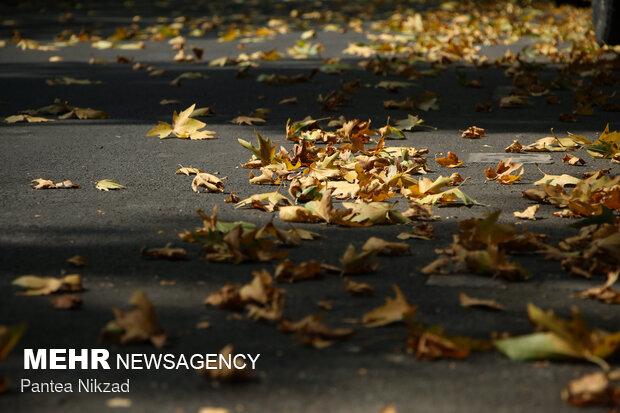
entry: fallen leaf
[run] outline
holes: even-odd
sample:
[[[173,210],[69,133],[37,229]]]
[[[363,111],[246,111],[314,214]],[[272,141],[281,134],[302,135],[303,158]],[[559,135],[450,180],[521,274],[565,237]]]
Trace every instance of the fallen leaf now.
[[[149,257],[155,259],[181,260],[186,258],[187,254],[186,250],[182,248],[172,248],[170,243],[162,248],[153,248],[147,249],[146,247],[142,248],[141,253],[142,257]]]
[[[362,251],[372,251],[377,250],[379,255],[400,255],[410,253],[410,248],[409,244],[405,243],[395,242],[389,242],[377,237],[370,237],[364,244],[362,247]]]
[[[576,298],[586,298],[598,300],[608,304],[620,304],[620,292],[612,289],[613,284],[615,284],[619,277],[620,271],[616,270],[615,272],[609,272],[607,275],[607,280],[604,285],[591,288],[573,295]]]
[[[56,183],[50,180],[48,180],[41,178],[31,181],[31,187],[38,190],[41,189],[79,189],[81,185],[71,182],[73,181],[67,180]]]
[[[230,368],[222,362],[221,368],[213,369],[206,369],[206,366],[198,370],[198,373],[209,377],[211,380],[225,382],[230,382],[245,381],[251,379],[251,372],[250,367],[246,365],[242,369],[236,367],[235,363],[231,363]],[[233,344],[229,344],[220,350],[217,360],[218,359],[222,358],[226,360],[234,358],[235,353]]]
[[[23,122],[34,123],[49,122],[53,122],[56,120],[42,117],[37,117],[24,114],[17,115],[7,116],[4,120],[5,123],[14,123]]]
[[[304,344],[320,349],[328,346],[332,344],[332,339],[338,339],[340,340],[348,338],[357,332],[351,328],[330,328],[321,322],[323,315],[310,315],[296,322],[285,319],[282,320],[278,326],[279,330],[289,333],[295,333],[294,338]]]
[[[83,267],[87,266],[87,260],[85,256],[81,255],[76,255],[67,259],[66,262],[75,267]]]
[[[474,126],[470,126],[464,131],[460,131],[462,132],[461,137],[464,138],[475,139],[480,138],[486,135],[486,131],[482,128],[481,128]]]
[[[105,191],[122,189],[126,189],[128,188],[116,182],[118,181],[115,180],[105,179],[103,180],[97,181],[95,182],[95,186],[97,189]]]
[[[620,402],[620,370],[614,370],[609,372],[598,372],[587,374],[579,378],[570,381],[561,393],[562,400],[571,405],[580,407],[587,406],[617,406]]]
[[[375,271],[378,266],[378,262],[367,262],[379,253],[379,249],[367,250],[360,252],[362,253],[357,253],[353,244],[349,244],[345,252],[340,261],[343,266],[342,270],[342,274],[355,274],[371,272]]]
[[[104,328],[101,334],[102,340],[106,340],[118,342],[121,344],[128,344],[141,343],[150,341],[156,348],[162,348],[166,343],[166,335],[158,323],[158,319],[153,305],[148,299],[143,291],[138,290],[133,293],[129,303],[134,309],[126,312],[112,307],[116,319],[109,322]]]
[[[296,281],[325,276],[325,272],[322,267],[320,261],[313,260],[302,262],[298,264],[286,260],[279,263],[276,267],[274,277],[277,282],[287,282],[291,283]]]
[[[383,305],[363,315],[362,321],[366,327],[375,327],[382,326],[401,321],[409,314],[413,313],[418,308],[409,304],[399,288],[396,284],[393,284],[393,288],[396,295],[395,298],[386,297],[386,303]]]
[[[200,192],[199,188],[205,188],[207,192],[223,192],[224,188],[224,184],[220,179],[213,175],[208,173],[197,173],[192,182],[192,190],[196,193]]]
[[[616,352],[620,338],[620,331],[611,333],[601,330],[589,330],[579,310],[573,307],[573,319],[565,320],[555,316],[552,310],[546,312],[529,302],[528,307],[528,315],[531,321],[537,328],[539,332],[505,339],[495,340],[494,344],[500,351],[511,359],[516,360],[548,359],[553,358],[569,358],[584,359],[597,364],[607,370],[609,366],[603,359]]]
[[[298,98],[296,97],[293,97],[289,98],[283,99],[278,102],[280,104],[297,104],[298,102]]]
[[[260,118],[258,117],[238,116],[230,121],[230,122],[238,125],[242,125],[244,124],[252,126],[256,123],[266,123],[265,119]]]
[[[451,152],[448,152],[446,157],[441,158],[435,158],[435,161],[439,164],[444,167],[453,168],[457,167],[463,164],[463,162],[459,160],[457,155]]]
[[[566,154],[562,160],[563,163],[567,163],[570,165],[585,165],[586,162],[583,159],[570,154]]]
[[[345,289],[350,295],[354,296],[373,295],[374,293],[374,288],[370,285],[366,283],[352,281],[349,277],[344,277]]]
[[[535,221],[536,220],[535,215],[538,211],[540,207],[539,203],[528,207],[523,211],[522,212],[514,211],[513,214],[515,218],[527,220],[531,220]]]
[[[55,309],[65,310],[69,310],[78,309],[82,306],[82,299],[75,295],[63,295],[61,296],[55,297],[51,299],[51,303]]]
[[[29,289],[23,292],[19,292],[20,295],[49,295],[64,289],[71,291],[83,291],[81,276],[78,274],[70,274],[62,277],[63,278],[46,277],[42,277],[31,275],[27,275],[19,277],[12,282],[12,284]]]
[[[146,136],[159,136],[160,139],[164,139],[171,135],[181,139],[201,140],[208,139],[214,139],[216,132],[202,129],[206,124],[196,119],[192,118],[196,104],[194,104],[185,110],[178,113],[174,110],[172,125],[165,122],[160,122],[148,132]]]
[[[474,298],[469,296],[461,291],[459,294],[459,302],[462,307],[480,307],[485,308],[502,311],[506,311],[504,307],[496,301],[491,299],[484,299]]]
[[[195,175],[199,174],[205,172],[197,168],[191,167],[193,166],[188,167],[184,167],[180,164],[181,168],[176,171],[175,174],[185,174],[186,176]]]

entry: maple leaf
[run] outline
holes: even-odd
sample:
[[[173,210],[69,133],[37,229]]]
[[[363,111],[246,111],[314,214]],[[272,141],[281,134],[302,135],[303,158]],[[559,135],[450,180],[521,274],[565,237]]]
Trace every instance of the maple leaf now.
[[[51,303],[55,309],[66,310],[70,310],[79,309],[82,305],[83,302],[81,298],[75,295],[63,295],[61,296],[52,298]]]
[[[207,368],[206,362],[203,367],[197,371],[199,374],[207,376],[212,380],[218,382],[237,382],[249,380],[251,377],[251,371],[249,366],[245,366],[244,368],[238,368],[235,363],[231,363],[230,367],[224,363],[217,368]],[[218,357],[226,360],[231,359],[235,359],[235,355],[236,355],[233,344],[229,344],[220,350]],[[208,413],[227,413],[225,412],[215,411],[213,412],[205,412]]]
[[[126,189],[128,188],[118,183],[117,182],[116,180],[104,179],[105,180],[96,181],[95,183],[95,187],[100,190],[105,191],[122,189]]]
[[[143,291],[137,290],[131,296],[129,303],[134,309],[130,311],[123,311],[116,308],[112,308],[115,318],[115,320],[109,322],[104,328],[101,334],[102,340],[114,341],[123,344],[143,343],[149,341],[157,348],[163,347],[166,343],[166,335],[158,323],[158,319],[153,305],[148,299]]]
[[[598,372],[587,374],[579,378],[570,381],[568,385],[562,390],[561,395],[562,399],[568,404],[581,407],[586,406],[613,406],[620,403],[620,370],[617,369],[609,372]]]
[[[200,130],[207,125],[205,123],[191,117],[194,111],[196,104],[194,104],[185,110],[178,113],[174,110],[172,126],[165,122],[158,122],[158,125],[151,129],[146,136],[159,136],[160,139],[164,139],[171,135],[181,139],[203,140],[204,139],[214,139],[215,131]]]
[[[357,332],[351,328],[330,328],[320,321],[324,318],[324,315],[310,315],[296,322],[285,319],[280,322],[278,329],[284,332],[291,333],[295,333],[293,337],[302,343],[318,349],[326,347],[333,343],[328,340],[337,339],[341,340],[348,338]]]
[[[269,212],[273,212],[283,206],[289,206],[293,205],[293,202],[285,196],[277,192],[269,192],[271,193],[255,194],[250,197],[236,203],[235,207],[249,206]]]
[[[506,311],[504,307],[496,301],[491,299],[484,299],[474,298],[469,296],[461,291],[459,294],[459,302],[462,307],[480,307],[485,308],[502,311]]]
[[[141,253],[142,257],[150,257],[155,259],[159,259],[180,260],[186,258],[187,252],[184,248],[172,248],[169,242],[165,247],[161,248],[153,248],[147,249],[146,247],[142,248]]]
[[[436,130],[437,128],[431,126],[423,125],[424,120],[420,118],[416,115],[409,114],[407,118],[400,120],[396,120],[395,127],[402,131],[412,131],[416,127],[424,127],[429,129]]]
[[[49,295],[57,292],[64,288],[70,291],[83,291],[81,276],[78,274],[68,274],[70,275],[65,275],[61,278],[47,277],[41,277],[33,275],[26,275],[19,277],[12,282],[13,285],[19,286],[27,289],[26,291],[17,293],[23,295]]]
[[[464,138],[475,139],[480,138],[486,135],[486,131],[482,128],[481,128],[474,126],[470,126],[464,131],[460,131],[462,132],[461,137]]]
[[[378,266],[378,262],[369,263],[368,261],[378,254],[380,251],[379,249],[367,250],[357,253],[353,244],[349,244],[344,254],[341,258],[340,261],[343,266],[341,273],[344,274],[355,274],[371,272],[375,271]]]
[[[275,156],[276,144],[272,145],[272,142],[269,138],[265,139],[255,130],[255,134],[258,140],[258,148],[253,146],[252,144],[242,139],[238,139],[238,142],[245,148],[251,151],[258,160],[260,160],[262,166],[266,166],[271,164],[275,161]]]
[[[67,180],[56,183],[50,180],[48,180],[41,178],[31,181],[31,187],[36,190],[43,189],[79,189],[81,185],[71,182],[73,181]]]
[[[435,158],[435,161],[439,164],[444,167],[453,168],[457,167],[463,164],[463,162],[459,160],[457,155],[451,152],[448,152],[446,157]]]
[[[608,304],[620,304],[620,293],[612,288],[618,279],[620,271],[616,270],[617,271],[607,273],[607,280],[604,285],[595,287],[589,289],[573,295],[576,298],[586,298],[595,299]]]
[[[242,125],[244,124],[252,126],[256,123],[265,123],[266,121],[265,119],[258,117],[238,116],[230,121],[230,122],[238,125]]]
[[[49,122],[53,122],[55,119],[47,119],[49,118],[31,116],[26,114],[21,114],[17,115],[7,116],[4,120],[5,123],[14,123],[23,122],[34,123]]]
[[[205,188],[207,192],[223,192],[224,188],[224,184],[220,179],[215,176],[211,174],[202,172],[203,173],[197,173],[192,182],[192,190],[196,193],[200,192],[199,188]]]
[[[297,281],[319,277],[324,275],[325,271],[322,267],[320,262],[313,260],[302,262],[298,264],[286,260],[279,263],[276,267],[274,277],[277,282],[287,282],[291,283]]]
[[[400,255],[410,253],[410,248],[409,244],[405,243],[395,242],[389,242],[377,237],[370,237],[364,244],[362,247],[362,251],[369,251],[378,250],[379,255]]]
[[[374,288],[370,285],[366,283],[352,281],[349,277],[344,277],[344,281],[345,289],[350,295],[354,296],[373,295],[374,293]]]
[[[512,158],[508,158],[510,159],[500,161],[496,169],[491,166],[487,169],[484,172],[488,180],[493,180],[501,183],[507,185],[511,185],[515,182],[521,180],[523,173],[523,163],[511,163]],[[516,175],[512,175],[511,172],[516,172]],[[519,167],[522,170],[518,171]]]
[[[532,205],[527,208],[522,212],[515,211],[513,214],[515,218],[527,220],[531,220],[535,221],[536,220],[535,215],[538,211],[540,207],[540,205]]]
[[[609,128],[609,124],[607,124],[605,129],[603,132],[591,146],[586,147],[586,150],[594,157],[611,159],[618,161],[620,157],[620,132],[615,131],[610,133]]]
[[[584,359],[595,363],[608,370],[609,366],[603,359],[616,352],[620,338],[620,332],[610,333],[600,330],[590,330],[578,309],[573,307],[573,319],[565,320],[555,316],[552,310],[544,311],[529,302],[527,309],[530,321],[536,326],[538,331],[532,334],[497,340],[493,343],[499,350],[513,360],[522,360],[560,358],[569,358]]]
[[[400,289],[396,284],[393,284],[393,289],[395,293],[395,298],[386,297],[386,303],[383,305],[363,315],[362,321],[366,327],[378,327],[401,321],[408,315],[414,313],[418,307],[409,304]]]
[[[176,171],[175,174],[185,174],[186,176],[195,175],[199,174],[205,172],[197,168],[191,167],[193,166],[188,167],[184,167],[180,164],[181,168]]]

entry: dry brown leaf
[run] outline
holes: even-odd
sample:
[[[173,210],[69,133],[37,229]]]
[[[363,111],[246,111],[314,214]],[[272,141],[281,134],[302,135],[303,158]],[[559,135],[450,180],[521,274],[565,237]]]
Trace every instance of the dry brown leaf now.
[[[275,280],[279,282],[288,282],[290,283],[301,280],[319,277],[324,275],[325,273],[319,261],[313,260],[302,262],[298,264],[286,260],[279,263],[276,268],[274,276]]]
[[[374,293],[374,288],[370,285],[366,283],[352,281],[349,277],[344,277],[345,289],[350,295],[354,296],[373,295]]]
[[[75,267],[83,267],[87,266],[87,260],[85,256],[81,255],[76,255],[72,257],[71,257],[66,260],[66,262]]]
[[[459,302],[462,307],[480,307],[492,309],[494,310],[505,311],[504,307],[496,301],[492,299],[484,299],[474,298],[469,296],[461,291],[459,294]]]
[[[608,304],[620,304],[620,292],[612,289],[613,284],[615,284],[618,279],[620,273],[620,269],[607,274],[607,280],[604,285],[591,288],[572,296],[576,298],[586,298],[598,300]]]
[[[298,98],[296,97],[290,97],[292,98],[287,98],[280,101],[279,100],[279,104],[297,104],[298,102]]]
[[[295,333],[293,337],[302,343],[320,349],[328,346],[332,344],[332,339],[345,339],[356,333],[356,330],[351,328],[330,328],[320,321],[325,317],[322,315],[310,315],[296,322],[291,321],[286,319],[282,320],[278,327],[281,331],[289,333]]]
[[[511,163],[512,158],[508,158],[510,159],[500,161],[496,169],[491,166],[487,169],[484,172],[488,180],[492,180],[508,185],[512,185],[513,183],[522,179],[523,171],[523,163]],[[516,175],[511,174],[514,171]],[[521,171],[517,171],[520,167]]]
[[[562,161],[563,163],[567,163],[574,166],[577,165],[585,165],[586,162],[583,159],[567,153],[563,158]]]
[[[38,178],[31,182],[31,187],[36,190],[43,189],[79,189],[81,185],[71,182],[73,181],[67,180],[56,183],[50,180],[47,180],[42,178]]]
[[[168,244],[164,247],[160,248],[150,248],[143,247],[140,254],[144,257],[149,257],[155,259],[182,260],[186,258],[187,254],[186,250],[182,248],[172,248],[170,245],[172,244]]]
[[[444,167],[453,168],[457,167],[463,164],[463,162],[459,160],[457,155],[451,152],[448,152],[446,157],[435,158],[435,161],[439,164]]]
[[[461,137],[464,138],[475,139],[480,138],[486,135],[486,131],[482,128],[481,128],[474,126],[470,126],[464,131],[460,131],[462,132]]]
[[[379,250],[375,249],[371,250],[366,250],[360,253],[357,253],[353,244],[349,244],[343,256],[340,260],[341,264],[343,265],[342,274],[354,274],[371,272],[375,271],[378,266],[378,262],[367,263],[368,261],[379,253]]]
[[[108,340],[126,344],[141,343],[149,341],[157,348],[162,348],[165,344],[167,339],[166,335],[158,323],[158,319],[153,305],[147,298],[143,291],[138,290],[133,293],[129,302],[133,309],[129,311],[123,311],[116,308],[112,308],[115,316],[115,320],[109,322],[103,330],[101,336],[102,340]]]
[[[231,363],[230,368],[222,363],[221,369],[206,369],[206,366],[198,370],[198,373],[207,376],[215,381],[228,381],[232,382],[249,380],[251,377],[251,372],[250,368],[247,364],[244,368],[240,369],[236,367],[235,363]],[[228,359],[235,356],[234,347],[232,344],[228,344],[221,350],[220,350],[218,358],[221,357]]]
[[[185,174],[186,176],[195,175],[205,172],[200,169],[196,168],[195,168],[190,165],[190,167],[184,167],[180,164],[181,168],[176,171],[175,174]]]
[[[45,277],[40,277],[33,275],[25,275],[13,280],[12,284],[22,287],[29,289],[17,294],[30,295],[48,295],[56,292],[63,288],[72,291],[83,291],[81,276],[78,274],[70,274],[62,277],[63,278]]]
[[[82,299],[75,295],[64,295],[55,297],[50,300],[54,308],[58,309],[65,310],[79,309],[82,305]]]
[[[369,251],[378,250],[379,255],[400,255],[410,253],[410,248],[409,244],[405,243],[395,242],[389,242],[380,238],[376,237],[370,237],[364,244],[361,249],[364,251]]]
[[[539,203],[528,207],[523,211],[522,212],[514,211],[513,214],[515,218],[527,220],[531,220],[535,221],[536,220],[535,215],[538,211],[540,207]]]
[[[566,388],[562,390],[561,395],[562,399],[567,403],[574,406],[614,406],[620,404],[620,369],[608,372],[598,372],[587,374],[577,379],[570,381]]]
[[[417,307],[409,304],[399,288],[396,284],[393,284],[393,288],[395,293],[395,298],[386,297],[386,303],[383,305],[363,315],[362,321],[366,327],[375,327],[382,326],[403,320],[405,316],[415,311]]]
[[[224,188],[224,184],[220,179],[213,175],[208,173],[197,173],[192,182],[192,190],[196,193],[200,193],[199,188],[205,188],[207,192],[223,192]]]
[[[261,117],[238,116],[230,121],[231,123],[239,125],[243,125],[244,124],[252,126],[256,123],[266,123],[265,119],[259,118]]]

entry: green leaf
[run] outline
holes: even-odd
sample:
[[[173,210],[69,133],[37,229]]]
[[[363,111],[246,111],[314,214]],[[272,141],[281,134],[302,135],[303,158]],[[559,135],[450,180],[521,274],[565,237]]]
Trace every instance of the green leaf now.
[[[513,360],[534,360],[564,358],[582,358],[582,355],[554,333],[548,332],[542,332],[511,338],[496,340],[494,344],[498,350]]]

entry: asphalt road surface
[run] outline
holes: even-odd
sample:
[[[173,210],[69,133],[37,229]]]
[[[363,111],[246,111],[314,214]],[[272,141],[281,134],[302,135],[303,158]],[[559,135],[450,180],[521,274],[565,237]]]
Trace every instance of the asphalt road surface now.
[[[497,101],[514,89],[502,68],[477,69],[466,64],[460,69],[470,79],[482,79],[484,88],[465,88],[458,83],[453,64],[436,76],[412,80],[413,87],[394,93],[373,86],[382,80],[404,80],[396,76],[381,77],[358,67],[359,57],[341,54],[350,42],[367,41],[364,33],[318,31],[315,41],[324,44],[321,54],[301,61],[287,56],[249,70],[250,77],[236,78],[237,66],[213,67],[207,63],[223,56],[237,57],[239,41],[218,42],[218,28],[186,42],[205,50],[201,61],[183,64],[171,61],[176,53],[166,41],[145,40],[146,47],[138,50],[96,49],[87,41],[53,51],[22,50],[10,41],[16,26],[24,37],[45,44],[64,29],[93,28],[105,37],[113,34],[116,27],[131,25],[134,14],[142,14],[141,27],[156,23],[157,16],[175,17],[174,10],[202,15],[187,3],[182,7],[129,9],[111,2],[106,5],[77,7],[67,27],[57,21],[67,8],[24,3],[1,6],[0,40],[7,40],[0,52],[0,118],[51,104],[56,98],[109,113],[108,119],[5,124],[0,125],[0,324],[28,323],[28,331],[0,367],[11,386],[0,398],[0,410],[7,412],[60,412],[113,411],[105,402],[114,396],[131,400],[130,412],[196,412],[200,407],[219,406],[238,412],[377,412],[391,403],[401,412],[546,412],[577,411],[560,400],[560,390],[572,379],[599,368],[583,362],[517,363],[494,351],[472,353],[466,360],[419,361],[405,351],[406,328],[403,323],[379,328],[361,328],[354,337],[320,350],[302,345],[270,323],[231,317],[230,311],[204,307],[203,300],[227,282],[246,284],[255,269],[273,270],[275,263],[216,263],[205,260],[199,245],[182,242],[176,234],[203,224],[195,209],[210,211],[217,204],[221,220],[292,226],[272,214],[254,209],[237,209],[225,200],[232,190],[242,198],[277,189],[248,184],[248,170],[241,167],[251,154],[237,143],[238,138],[254,142],[254,130],[290,149],[293,143],[285,141],[285,121],[334,116],[372,120],[374,128],[414,112],[438,130],[422,129],[406,133],[406,139],[387,144],[429,149],[430,179],[447,173],[431,160],[435,153],[451,151],[466,161],[472,153],[501,153],[515,139],[527,144],[555,132],[563,135],[568,131],[595,140],[609,122],[611,131],[620,128],[617,112],[596,111],[574,123],[559,122],[558,115],[575,109],[571,90],[554,91],[561,103],[549,106],[542,97],[523,108],[498,108]],[[583,153],[588,165],[581,167],[563,165],[561,152],[550,154],[551,163],[526,163],[522,181],[510,187],[487,181],[482,171],[490,164],[469,162],[457,171],[469,179],[461,188],[481,206],[435,208],[435,240],[409,240],[411,255],[380,258],[377,272],[354,276],[376,288],[373,297],[350,297],[344,290],[341,277],[332,273],[321,279],[276,285],[286,291],[285,317],[295,320],[310,314],[324,313],[328,326],[349,326],[341,320],[356,318],[382,304],[397,283],[410,303],[418,305],[416,318],[429,324],[442,324],[449,333],[489,340],[491,332],[530,333],[526,310],[528,301],[567,317],[576,304],[594,327],[617,331],[620,314],[612,305],[570,298],[573,293],[602,283],[603,278],[588,280],[569,275],[556,263],[531,254],[514,258],[533,274],[529,281],[509,283],[465,273],[448,276],[424,275],[419,270],[435,258],[434,249],[448,247],[459,221],[502,208],[501,222],[516,223],[512,214],[532,204],[520,195],[542,176],[538,166],[548,174],[573,174],[618,167]],[[23,370],[23,348],[107,348],[112,354],[168,352],[178,354],[215,353],[231,342],[239,353],[260,353],[257,370],[249,382],[215,384],[191,369],[136,371]],[[156,349],[148,343],[128,346],[99,342],[100,331],[113,318],[112,307],[125,309],[134,290],[143,290],[153,304],[169,342],[164,350]],[[288,258],[296,262],[315,258],[336,266],[349,243],[360,247],[370,235],[392,240],[406,228],[402,224],[351,228],[317,224],[294,224],[320,233],[322,237],[291,249]],[[57,278],[63,270],[83,275],[82,309],[71,311],[54,310],[48,296],[20,296],[10,281],[25,274]],[[202,119],[218,139],[201,141],[146,137],[146,133],[160,121],[170,122],[173,110],[182,110],[193,104],[212,107],[216,115]],[[38,381],[74,382],[88,378],[110,381],[131,381],[129,394],[20,392],[22,378]],[[258,74],[308,74],[330,57],[340,57],[354,68],[336,76],[319,71],[308,84],[272,85],[255,81]],[[527,229],[548,234],[553,243],[577,233],[564,218],[552,217],[555,207],[544,204]],[[174,174],[180,165],[197,167],[226,179],[224,193],[194,193],[190,187],[192,178]],[[382,100],[403,98],[428,90],[441,96],[440,109],[427,112],[383,109]],[[359,77],[363,87],[335,112],[325,112],[315,98]],[[140,255],[142,247],[162,247],[170,242],[189,251],[186,261],[147,260]],[[282,53],[298,39],[302,31],[296,28],[263,43],[245,43],[245,53],[276,48]],[[459,291],[476,297],[493,298],[507,308],[503,313],[459,306]],[[272,108],[266,122],[257,126],[235,125],[229,121],[258,107]],[[32,190],[31,179],[71,180],[82,186],[75,190]],[[524,38],[511,45],[486,46],[480,51],[492,60],[511,50],[516,53],[533,41]],[[45,80],[63,76],[102,82],[89,85],[47,85]],[[461,139],[459,131],[473,125],[485,128],[487,136],[476,140]],[[113,178],[128,189],[106,192],[97,190],[93,182]],[[207,79],[183,79],[180,88],[168,83],[183,72],[201,72]],[[161,77],[149,76],[147,70],[131,70],[135,62],[165,70]],[[65,262],[74,255],[86,255],[88,266],[75,269]],[[475,103],[492,101],[492,112],[474,112]],[[326,311],[316,306],[316,301],[333,300],[333,310]],[[108,59],[109,65],[89,65],[91,57]],[[277,102],[296,96],[299,103],[289,106]],[[116,63],[118,54],[133,60],[131,64]],[[553,65],[543,69],[542,76],[554,77]],[[178,104],[160,105],[162,99],[180,100]],[[598,88],[609,95],[615,87],[602,85]],[[243,3],[229,6],[243,13]],[[61,56],[63,61],[49,62],[50,56]],[[210,328],[195,327],[208,320]]]

